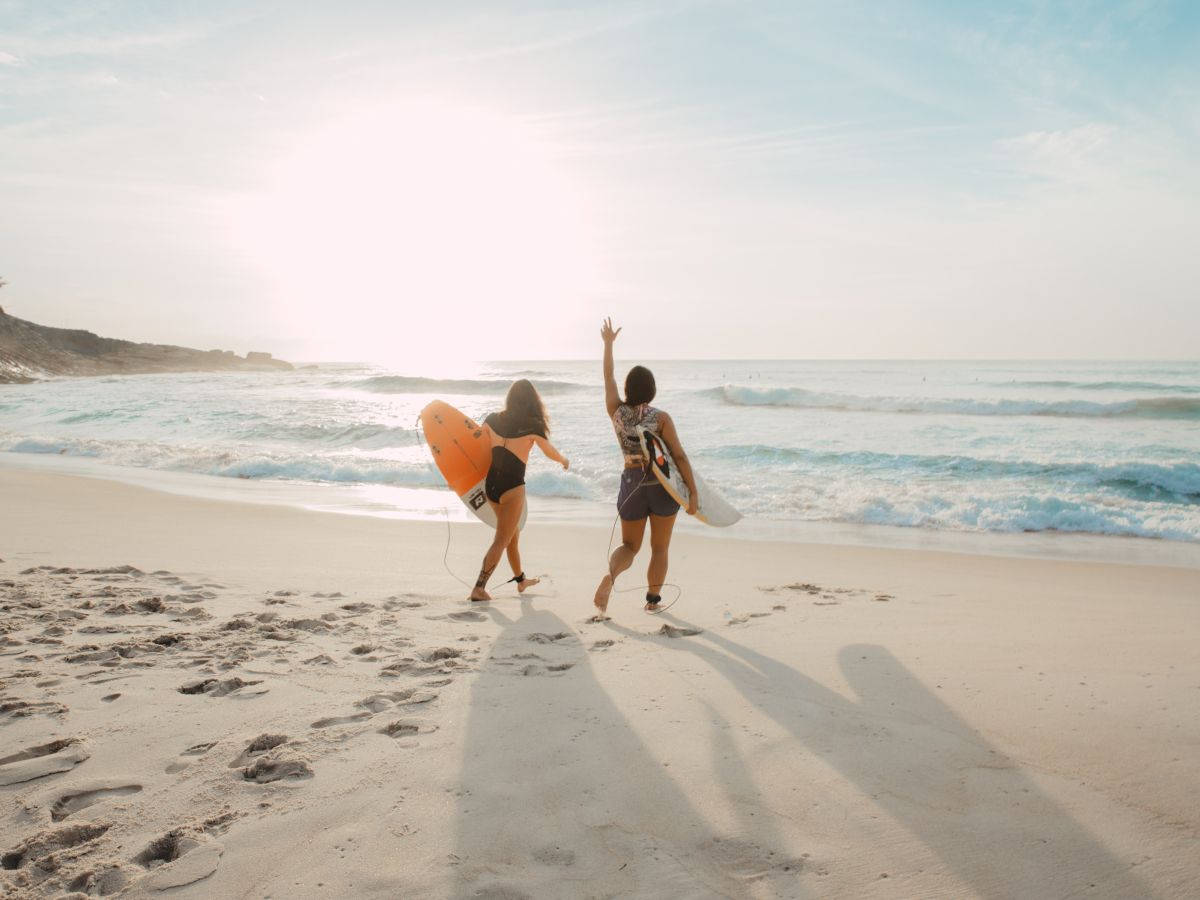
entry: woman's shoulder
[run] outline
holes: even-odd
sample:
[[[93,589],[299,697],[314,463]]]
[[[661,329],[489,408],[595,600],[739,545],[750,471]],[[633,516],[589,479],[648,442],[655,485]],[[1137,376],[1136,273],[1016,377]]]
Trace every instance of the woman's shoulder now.
[[[526,437],[539,437],[546,440],[548,436],[543,425],[536,421],[515,422],[501,412],[490,414],[484,422],[503,439],[514,439]]]
[[[663,410],[646,404],[633,406],[622,402],[617,407],[612,417],[614,422],[629,427],[639,424],[650,426],[657,422],[670,419],[669,415]]]

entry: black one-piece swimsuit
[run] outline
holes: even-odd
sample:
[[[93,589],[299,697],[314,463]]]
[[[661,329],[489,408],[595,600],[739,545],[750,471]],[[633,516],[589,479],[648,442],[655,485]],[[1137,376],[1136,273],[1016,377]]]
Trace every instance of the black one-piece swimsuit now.
[[[499,502],[501,496],[508,491],[525,483],[526,464],[504,446],[492,446],[491,464],[487,473],[485,483],[485,495],[493,502]]]
[[[491,456],[491,463],[485,479],[485,494],[490,501],[499,502],[501,496],[508,491],[525,484],[526,463],[502,445],[492,447]],[[485,423],[504,440],[536,434],[542,436],[540,431],[533,429],[520,429],[510,434],[499,413],[493,413],[486,418]]]

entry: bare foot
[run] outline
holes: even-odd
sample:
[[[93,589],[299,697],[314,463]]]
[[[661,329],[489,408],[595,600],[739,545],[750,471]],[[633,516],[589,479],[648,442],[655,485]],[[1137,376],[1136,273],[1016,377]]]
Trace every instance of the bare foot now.
[[[517,586],[518,592],[523,594],[527,590],[540,583],[540,578],[534,577],[528,577],[523,580],[516,582]]]
[[[476,588],[472,590],[469,599],[473,602],[480,602],[491,601],[492,598],[488,592],[481,588]]]
[[[662,610],[661,600],[654,602],[647,602],[643,608],[648,612],[654,613]]]
[[[594,604],[598,612],[596,618],[597,621],[602,621],[606,614],[608,603],[613,587],[613,580],[611,574],[606,574],[602,579],[596,590],[594,598]]]

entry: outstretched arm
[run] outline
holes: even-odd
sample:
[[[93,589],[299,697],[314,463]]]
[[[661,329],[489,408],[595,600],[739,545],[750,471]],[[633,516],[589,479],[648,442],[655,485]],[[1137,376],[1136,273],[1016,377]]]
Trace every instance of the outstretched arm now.
[[[548,439],[539,436],[535,436],[535,443],[539,448],[548,458],[561,464],[565,470],[569,468],[569,460],[558,451]]]
[[[621,328],[613,329],[610,317],[606,318],[601,329],[601,336],[604,343],[604,351],[603,370],[604,374],[606,407],[610,418],[614,415],[621,402],[614,375],[613,344]]]
[[[695,514],[699,504],[698,492],[689,460],[679,440],[677,432],[672,419],[665,413],[660,413],[661,435],[679,470],[689,491],[689,500],[686,511],[690,516]]]

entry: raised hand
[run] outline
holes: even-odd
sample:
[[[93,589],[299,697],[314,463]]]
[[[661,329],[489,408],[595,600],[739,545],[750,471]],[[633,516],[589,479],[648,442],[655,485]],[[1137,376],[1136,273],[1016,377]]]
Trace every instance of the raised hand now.
[[[606,318],[601,329],[601,337],[605,344],[612,344],[621,330],[621,328],[613,329],[611,318]]]

